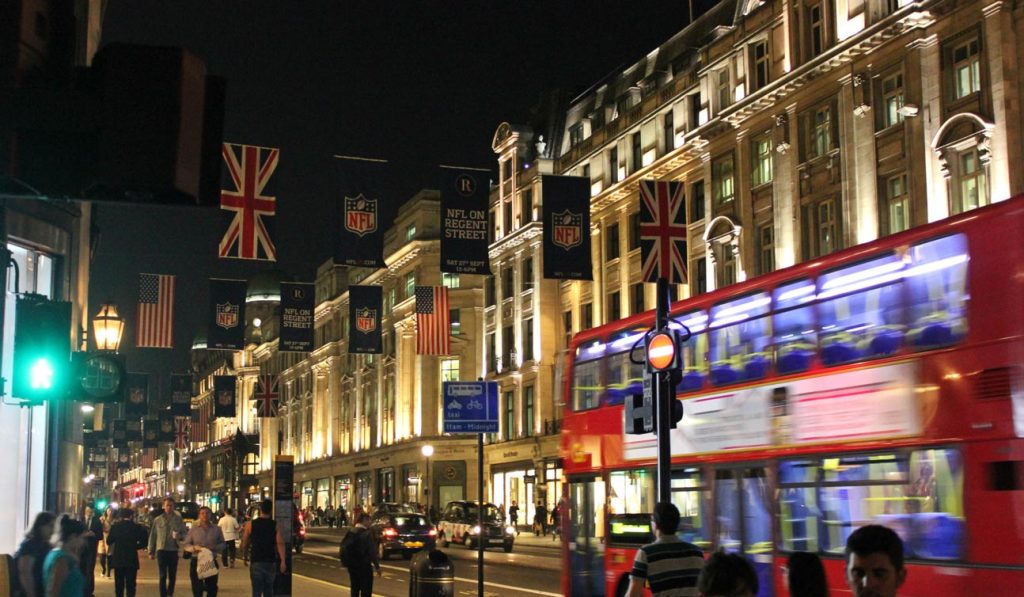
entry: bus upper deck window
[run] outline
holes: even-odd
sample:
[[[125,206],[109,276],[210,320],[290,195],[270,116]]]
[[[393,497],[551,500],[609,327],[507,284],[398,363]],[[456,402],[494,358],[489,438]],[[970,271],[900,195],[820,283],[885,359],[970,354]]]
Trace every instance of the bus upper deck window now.
[[[864,359],[881,357],[893,354],[904,344],[905,330],[900,286],[906,265],[903,258],[895,253],[827,272],[818,278],[819,321],[822,362],[826,365],[836,365]]]
[[[908,333],[909,344],[918,350],[951,345],[962,340],[966,332],[966,305],[969,298],[967,286],[967,265],[969,259],[966,238],[961,233],[918,244],[910,249],[907,258],[909,262],[906,274],[910,329]]]
[[[598,407],[605,388],[602,381],[601,368],[603,362],[606,346],[599,339],[578,345],[573,366],[572,383],[572,407],[574,411],[587,410]]]
[[[645,366],[643,362],[644,353],[642,340],[646,331],[646,327],[641,329],[627,330],[614,334],[611,338],[607,348],[608,358],[607,400],[608,404],[622,404],[626,396],[643,393],[643,378],[645,374]],[[631,355],[632,349],[639,340],[640,344],[635,354],[640,361],[639,365],[631,361]]]
[[[681,346],[684,369],[681,381],[676,391],[680,393],[697,391],[703,387],[707,372],[706,356],[708,351],[707,329],[708,317],[704,311],[695,311],[672,317],[690,331],[690,338]]]
[[[774,307],[773,326],[776,349],[777,369],[780,374],[803,372],[810,368],[811,362],[817,348],[814,314],[812,303],[815,299],[815,286],[812,280],[800,280],[781,285],[773,291]]]
[[[711,325],[710,352],[712,383],[720,385],[763,378],[770,368],[771,356],[768,350],[772,341],[768,315],[771,301],[768,293],[758,292],[716,305],[711,309]]]

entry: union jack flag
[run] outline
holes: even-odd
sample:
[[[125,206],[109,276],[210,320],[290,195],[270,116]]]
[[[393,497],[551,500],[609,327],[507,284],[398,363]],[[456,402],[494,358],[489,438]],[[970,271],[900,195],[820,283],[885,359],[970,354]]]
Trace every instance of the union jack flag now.
[[[189,446],[190,425],[191,421],[189,417],[175,417],[174,448],[180,450],[186,450]]]
[[[221,191],[221,209],[233,212],[219,246],[219,257],[255,260],[276,261],[276,250],[273,239],[271,217],[276,215],[276,196],[264,194],[268,183],[275,171],[279,160],[279,149],[223,143],[222,153],[226,166],[225,186],[230,187]]]
[[[279,401],[279,375],[262,374],[258,378],[257,386],[254,398],[258,403],[257,407],[258,417],[265,418],[272,418],[278,416]]]
[[[642,180],[640,184],[640,227],[641,255],[643,279],[648,282],[655,282],[660,278],[665,278],[669,283],[682,284],[687,282],[686,251],[687,230],[685,223],[685,201],[683,183],[677,182]]]

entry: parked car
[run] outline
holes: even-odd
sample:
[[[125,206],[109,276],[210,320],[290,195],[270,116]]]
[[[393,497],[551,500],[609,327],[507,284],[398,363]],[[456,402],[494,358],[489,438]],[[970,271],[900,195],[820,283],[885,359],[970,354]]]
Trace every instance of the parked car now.
[[[477,547],[482,540],[484,548],[502,546],[505,552],[512,552],[515,536],[515,528],[505,524],[496,506],[490,503],[484,503],[484,522],[481,529],[478,503],[474,501],[459,500],[447,503],[438,525],[438,540],[444,548],[451,543],[459,543],[470,549]]]
[[[391,554],[400,552],[405,559],[409,559],[415,551],[433,549],[436,543],[437,531],[425,516],[416,512],[399,512],[395,513],[378,511],[373,517],[370,529],[374,534],[379,546],[381,559],[388,559]]]

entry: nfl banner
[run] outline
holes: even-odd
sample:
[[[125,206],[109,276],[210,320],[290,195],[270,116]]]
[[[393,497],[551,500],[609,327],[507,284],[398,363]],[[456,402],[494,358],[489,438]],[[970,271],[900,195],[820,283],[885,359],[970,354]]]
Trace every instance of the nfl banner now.
[[[129,459],[130,452],[126,447],[118,449],[118,454],[116,468],[119,470],[126,470],[130,468],[130,457]]]
[[[593,280],[592,266],[590,220],[590,180],[585,177],[547,176],[542,176],[543,212],[543,243],[544,277],[554,279]]]
[[[382,346],[381,321],[383,295],[381,286],[349,286],[350,303],[349,307],[350,327],[348,353],[382,354]]]
[[[488,205],[489,185],[489,172],[472,169],[461,169],[442,166],[442,181],[441,206],[442,220],[440,268],[442,272],[491,275],[488,253],[489,213]]]
[[[207,348],[213,350],[240,350],[244,348],[245,314],[245,297],[247,284],[244,280],[210,279],[210,309],[208,319],[208,329]]]
[[[173,442],[175,439],[175,415],[173,411],[168,410],[159,412],[159,424],[158,441],[163,442]]]
[[[380,195],[380,185],[384,179],[387,161],[357,157],[336,156],[336,172],[340,183],[337,208],[335,264],[364,267],[385,267],[383,256],[383,239],[385,227],[381,217],[382,201]]]
[[[655,282],[662,277],[672,284],[683,284],[687,282],[686,251],[687,230],[685,219],[685,200],[683,183],[651,180],[640,180],[640,229],[642,277],[645,282]]]
[[[274,224],[277,208],[274,187],[271,183],[279,161],[279,149],[228,143],[223,143],[222,150],[224,165],[220,206],[223,211],[224,232],[218,248],[218,257],[252,260],[276,261],[275,233]]]
[[[182,416],[190,416],[191,412],[192,384],[191,375],[185,374],[170,374],[171,388],[171,398],[170,411],[171,415]],[[162,441],[172,441],[169,439]]]
[[[153,448],[157,447],[159,440],[159,420],[156,418],[146,418],[143,422],[143,435],[142,440],[144,448]]]
[[[236,376],[214,376],[214,417],[236,417],[236,412],[235,403],[236,381]]]
[[[142,421],[140,418],[131,417],[126,420],[126,430],[127,440],[133,442],[143,440]]]
[[[148,412],[148,397],[149,373],[128,373],[126,381],[126,392],[127,398],[124,411],[126,417],[144,417]]]
[[[314,319],[315,300],[314,285],[309,283],[302,283],[280,282],[281,295],[279,337],[279,352],[311,352],[314,347]]]
[[[126,419],[116,419],[111,422],[111,442],[114,447],[126,447],[128,441]]]

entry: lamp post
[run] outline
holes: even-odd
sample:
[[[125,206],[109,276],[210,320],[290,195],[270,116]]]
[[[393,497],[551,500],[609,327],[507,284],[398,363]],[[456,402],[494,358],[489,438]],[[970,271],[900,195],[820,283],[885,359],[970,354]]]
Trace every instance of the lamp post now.
[[[430,459],[434,452],[434,447],[430,444],[426,444],[422,446],[421,451],[426,460],[426,467],[423,475],[422,476],[424,487],[424,492],[427,497],[425,508],[429,517],[430,510],[430,506],[432,499],[432,493],[430,483]]]
[[[125,325],[124,320],[119,316],[115,304],[103,304],[97,314],[92,321],[94,338],[97,350],[105,352],[117,352],[120,344]]]

